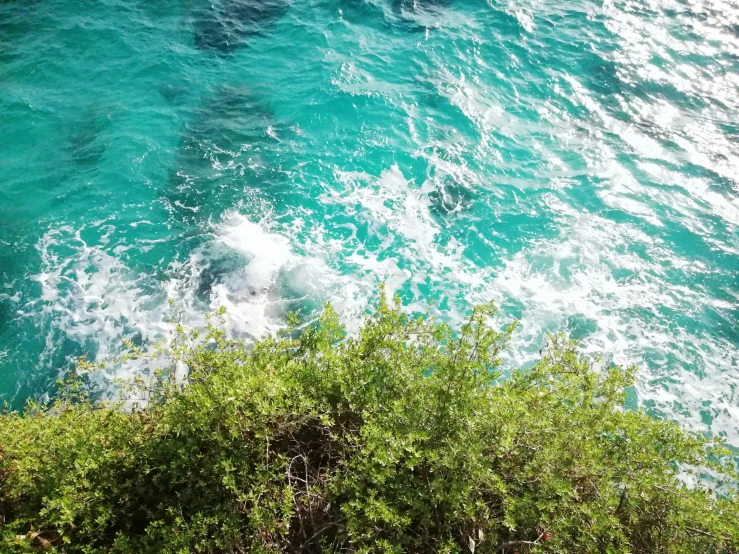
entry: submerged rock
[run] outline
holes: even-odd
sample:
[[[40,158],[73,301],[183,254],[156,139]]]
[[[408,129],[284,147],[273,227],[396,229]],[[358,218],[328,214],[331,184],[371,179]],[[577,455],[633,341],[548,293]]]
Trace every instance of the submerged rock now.
[[[283,16],[289,6],[289,0],[216,0],[194,10],[193,15],[195,31],[194,40],[197,49],[214,51],[222,55],[230,54],[235,50],[244,46],[248,38],[262,33],[277,19]]]
[[[178,105],[190,93],[187,87],[183,85],[176,85],[169,83],[163,83],[157,88],[160,94],[169,105]]]
[[[353,24],[365,25],[389,31],[396,30],[409,33],[425,32],[427,28],[411,20],[407,15],[420,8],[428,2],[415,3],[409,1],[395,0],[390,4],[368,0],[340,0],[340,7],[342,18]],[[444,0],[431,0],[430,4],[445,3]]]
[[[467,188],[456,183],[440,183],[436,189],[428,194],[431,202],[431,210],[440,217],[448,217],[460,212],[471,204],[473,197],[472,192]]]
[[[102,157],[107,147],[107,143],[100,137],[102,133],[108,125],[109,121],[105,115],[93,112],[87,112],[72,133],[67,142],[66,149],[73,161],[78,164],[85,166],[94,165],[98,163]]]
[[[193,122],[187,126],[179,144],[176,165],[172,171],[164,196],[168,204],[185,220],[206,221],[211,215],[221,213],[225,208],[234,206],[245,187],[259,186],[268,180],[271,173],[270,164],[262,159],[270,144],[276,140],[271,132],[274,122],[274,115],[246,87],[224,86],[215,94],[203,102],[196,112]]]

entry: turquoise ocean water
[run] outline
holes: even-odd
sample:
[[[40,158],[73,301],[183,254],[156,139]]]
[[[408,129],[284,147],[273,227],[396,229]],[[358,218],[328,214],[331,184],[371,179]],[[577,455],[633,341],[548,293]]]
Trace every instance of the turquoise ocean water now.
[[[145,344],[167,331],[168,297],[191,324],[202,325],[202,312],[225,304],[230,333],[259,338],[281,327],[288,310],[309,315],[330,299],[352,325],[383,282],[417,310],[433,299],[442,318],[458,323],[475,303],[493,299],[501,306],[501,320],[522,320],[508,363],[526,364],[537,356],[546,332],[563,330],[581,341],[584,350],[641,368],[634,397],[653,413],[739,440],[739,5],[734,0],[629,1],[453,0],[6,0],[0,3],[0,398],[16,405],[52,390],[54,380],[80,355],[101,360],[117,352],[124,337]]]

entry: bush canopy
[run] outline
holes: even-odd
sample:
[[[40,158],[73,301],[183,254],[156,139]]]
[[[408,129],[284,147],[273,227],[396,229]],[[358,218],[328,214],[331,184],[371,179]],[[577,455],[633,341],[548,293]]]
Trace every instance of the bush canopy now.
[[[0,552],[118,553],[426,552],[453,553],[739,553],[739,509],[736,466],[728,451],[716,441],[624,407],[626,389],[634,384],[634,368],[595,370],[571,343],[555,335],[534,367],[501,376],[500,355],[511,338],[515,324],[500,332],[491,327],[493,305],[479,307],[457,332],[431,317],[412,317],[383,294],[357,335],[348,337],[330,305],[316,321],[300,329],[294,322],[285,332],[252,345],[228,339],[214,318],[205,335],[181,329],[151,357],[133,349],[128,356],[168,362],[157,378],[138,382],[120,403],[92,401],[78,379],[70,382],[52,403],[0,416]],[[187,366],[185,379],[174,371]]]

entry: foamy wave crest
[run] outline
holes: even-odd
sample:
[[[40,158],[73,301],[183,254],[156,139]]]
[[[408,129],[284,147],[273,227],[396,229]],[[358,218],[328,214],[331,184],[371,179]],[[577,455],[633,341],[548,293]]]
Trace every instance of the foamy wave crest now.
[[[633,227],[619,226],[591,215],[582,215],[557,239],[537,242],[507,261],[503,270],[492,280],[491,285],[500,303],[523,306],[519,333],[511,357],[520,363],[535,359],[549,332],[564,331],[580,341],[583,350],[593,355],[606,355],[604,362],[625,365],[637,363],[640,367],[637,391],[640,402],[654,413],[674,419],[693,429],[710,430],[714,435],[726,437],[732,444],[739,444],[739,407],[734,385],[739,360],[736,349],[729,339],[710,333],[699,325],[689,329],[669,314],[679,314],[681,320],[705,321],[711,316],[731,319],[732,305],[696,289],[672,283],[668,274],[671,267],[699,275],[709,273],[710,269],[677,257],[665,250],[659,241]],[[647,264],[638,252],[643,251],[649,259],[671,260],[669,264]]]
[[[343,212],[369,227],[370,240],[363,244],[354,244],[354,249],[342,260],[352,267],[352,272],[361,275],[374,274],[387,284],[389,292],[405,290],[414,301],[409,308],[426,312],[429,286],[450,298],[478,293],[486,285],[483,277],[487,272],[477,268],[462,255],[463,247],[453,235],[442,238],[440,227],[432,214],[429,193],[436,190],[429,182],[420,187],[407,180],[398,166],[394,165],[376,178],[363,173],[336,172],[337,187],[321,197],[324,204],[341,206]],[[454,319],[464,317],[451,303],[448,307],[448,316]]]
[[[100,363],[121,353],[126,338],[144,346],[172,333],[172,319],[184,322],[192,328],[205,327],[204,313],[226,307],[226,331],[231,336],[252,340],[262,338],[283,328],[287,312],[294,311],[310,316],[328,299],[352,322],[364,308],[374,283],[358,284],[328,267],[324,259],[325,245],[318,243],[312,252],[304,245],[297,251],[288,235],[273,231],[268,220],[257,223],[236,212],[224,216],[222,222],[213,226],[213,238],[191,251],[184,262],[173,261],[164,271],[142,273],[132,270],[121,259],[122,249],[106,250],[106,235],[94,246],[83,240],[83,232],[67,226],[47,232],[37,246],[43,262],[43,270],[33,278],[41,287],[40,298],[26,304],[20,315],[35,319],[35,326],[45,338],[45,347],[38,363],[43,367],[64,371],[79,355]],[[112,367],[97,376],[103,386],[114,378],[128,378],[143,370],[143,364],[129,363]]]
[[[229,333],[260,339],[284,327],[286,313],[294,311],[306,315],[314,313],[328,299],[343,313],[357,315],[368,296],[362,285],[332,269],[328,264],[326,244],[321,243],[299,243],[290,233],[290,229],[274,230],[276,225],[267,219],[257,223],[236,212],[231,212],[216,228],[216,239],[211,243],[193,252],[185,269],[190,276],[177,282],[186,286],[177,296],[189,302],[196,292],[206,296],[209,308],[214,310],[222,306],[226,307],[226,328]]]
[[[60,376],[77,357],[83,356],[94,361],[106,360],[120,353],[126,338],[142,345],[168,332],[166,292],[154,276],[136,274],[125,265],[116,254],[105,250],[106,234],[100,240],[100,245],[89,245],[82,237],[81,231],[66,226],[46,232],[37,246],[42,262],[42,271],[31,279],[41,286],[40,297],[26,304],[20,312],[20,316],[33,319],[38,332],[44,337],[45,344],[38,363],[41,369],[59,370]],[[113,377],[106,373],[101,377]],[[108,226],[108,235],[113,226]]]
[[[80,344],[95,345],[91,354],[96,359],[106,358],[116,349],[113,345],[124,337],[136,334],[145,340],[163,332],[166,326],[154,323],[160,318],[152,317],[152,309],[161,303],[156,290],[143,285],[147,278],[134,274],[115,256],[100,246],[89,246],[82,237],[80,231],[67,226],[46,233],[37,246],[42,262],[42,272],[33,278],[41,287],[39,315],[41,326],[47,330],[47,356],[58,346],[54,341],[60,336]],[[25,306],[30,316],[33,306]]]

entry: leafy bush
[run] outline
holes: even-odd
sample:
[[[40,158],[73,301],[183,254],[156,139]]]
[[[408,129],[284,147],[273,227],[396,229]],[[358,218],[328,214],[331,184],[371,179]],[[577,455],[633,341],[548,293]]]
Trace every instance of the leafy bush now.
[[[30,405],[24,414],[9,413],[0,418],[0,546],[2,552],[52,551],[69,553],[310,552],[430,552],[739,553],[739,515],[735,467],[718,443],[681,430],[676,424],[624,409],[625,389],[633,383],[634,369],[595,372],[568,342],[556,336],[535,367],[501,378],[498,359],[514,328],[499,333],[488,326],[493,306],[479,307],[458,333],[430,318],[412,318],[383,298],[356,338],[347,337],[330,306],[315,324],[249,346],[228,339],[213,325],[204,338],[181,330],[165,349],[172,364],[155,386],[138,387],[149,396],[145,405],[95,403],[74,383],[49,407]],[[682,482],[689,473],[710,472],[711,480],[688,489]],[[176,363],[190,367],[186,385],[173,376]]]

